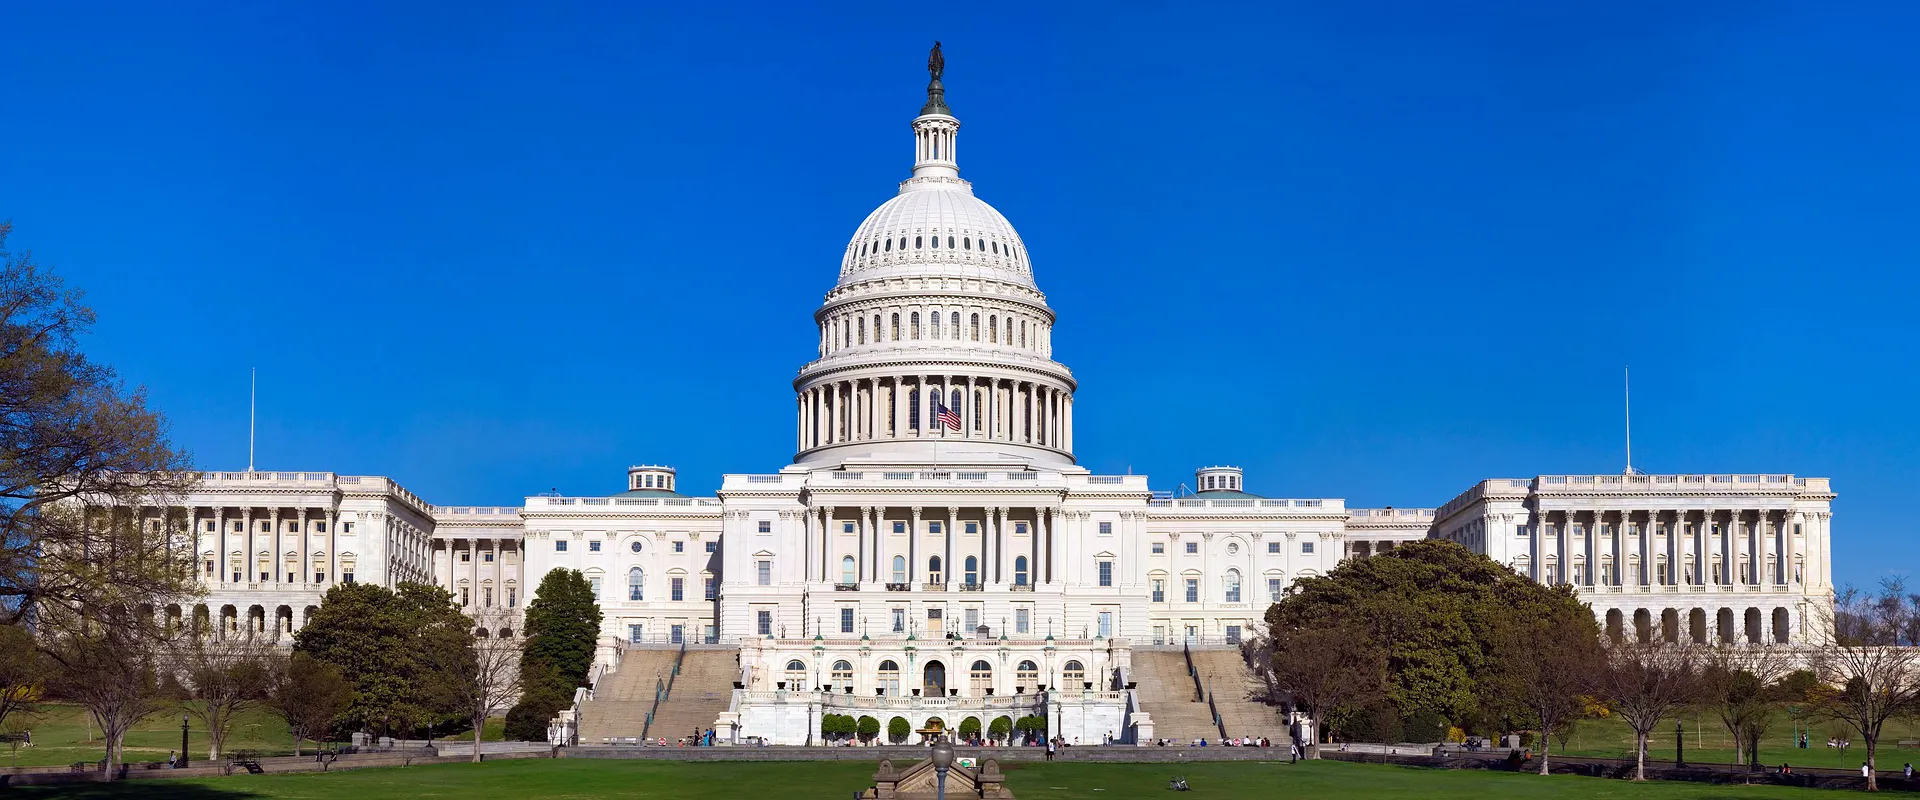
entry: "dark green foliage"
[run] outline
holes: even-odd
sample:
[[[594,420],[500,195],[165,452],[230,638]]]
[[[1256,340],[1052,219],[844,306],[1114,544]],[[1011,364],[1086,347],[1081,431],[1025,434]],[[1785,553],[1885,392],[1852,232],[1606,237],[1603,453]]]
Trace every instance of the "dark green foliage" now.
[[[589,674],[593,663],[603,615],[595,599],[588,579],[576,569],[555,569],[545,575],[526,609],[522,664],[523,674],[552,674],[566,689],[589,686]]]
[[[890,740],[897,743],[906,741],[912,731],[911,724],[903,717],[893,717],[888,724],[888,735]]]
[[[574,692],[570,689],[563,689],[557,680],[528,681],[525,691],[517,703],[508,711],[505,721],[504,738],[509,741],[546,741],[549,722],[562,710],[571,706]]]
[[[1519,650],[1512,644],[1522,629],[1544,618],[1593,628],[1591,613],[1571,593],[1542,586],[1485,557],[1449,541],[1431,540],[1408,543],[1370,558],[1349,559],[1326,576],[1301,578],[1288,596],[1268,610],[1267,621],[1278,632],[1344,629],[1363,637],[1385,652],[1388,703],[1397,713],[1392,728],[1413,721],[1413,732],[1443,737],[1449,722],[1468,727],[1501,728],[1500,722],[1527,716],[1504,672]],[[1385,716],[1368,705],[1367,713],[1329,709],[1332,719],[1352,727],[1383,728]],[[1582,627],[1562,633],[1572,639],[1586,635]]]
[[[856,720],[851,716],[828,713],[821,717],[821,731],[824,737],[842,737],[855,734],[857,730]]]
[[[1449,725],[1448,720],[1431,711],[1419,711],[1405,719],[1402,725],[1406,741],[1425,743],[1444,741]]]
[[[432,665],[452,661],[445,653],[471,647],[471,621],[459,612],[446,589],[404,582],[396,591],[366,584],[342,584],[329,589],[311,621],[295,635],[295,648],[338,670],[352,688],[351,700],[341,719],[353,727],[386,731],[422,731],[457,717],[448,698],[446,678]]]
[[[968,717],[963,719],[959,726],[959,732],[961,736],[970,738],[979,734],[981,730],[981,724],[978,718],[972,717]]]
[[[1007,738],[1011,731],[1012,727],[1010,718],[1004,717],[997,717],[988,725],[988,734],[990,738],[998,740]]]
[[[1021,731],[1043,733],[1046,729],[1046,718],[1037,715],[1023,716],[1014,722],[1014,728]]]
[[[1801,669],[1790,672],[1779,680],[1772,688],[1773,699],[1784,702],[1797,703],[1811,702],[1816,696],[1816,691],[1821,685],[1812,670]]]
[[[857,727],[857,733],[863,739],[870,739],[878,734],[880,730],[880,724],[878,720],[871,716],[864,715],[858,718]]]

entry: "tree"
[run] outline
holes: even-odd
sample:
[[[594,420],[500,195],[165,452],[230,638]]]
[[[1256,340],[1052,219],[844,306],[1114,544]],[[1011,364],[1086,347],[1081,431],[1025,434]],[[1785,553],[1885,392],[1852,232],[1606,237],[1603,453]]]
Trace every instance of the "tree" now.
[[[1570,586],[1547,587],[1545,593],[1526,593],[1494,632],[1495,643],[1494,667],[1487,678],[1499,703],[1530,719],[1540,733],[1539,775],[1549,774],[1552,733],[1562,730],[1571,731],[1573,720],[1583,711],[1586,696],[1596,689],[1604,659],[1600,631],[1591,610],[1578,600]]]
[[[471,760],[477,763],[481,760],[480,740],[485,721],[494,715],[506,710],[510,701],[520,693],[519,670],[520,651],[510,641],[494,638],[476,638],[462,646],[451,644],[431,649],[431,663],[445,685],[453,706],[465,714],[473,729],[475,742]],[[480,630],[497,630],[508,621],[502,614],[484,615],[475,622]]]
[[[1773,648],[1757,648],[1722,645],[1706,652],[1701,673],[1701,700],[1703,705],[1715,713],[1735,740],[1737,763],[1757,762],[1757,743],[1763,736],[1770,722],[1779,695],[1773,689],[1791,670],[1792,662],[1784,651]]]
[[[1877,792],[1877,750],[1887,721],[1920,710],[1920,647],[1900,646],[1907,616],[1899,582],[1887,582],[1878,594],[1870,595],[1848,586],[1837,594],[1831,616],[1824,621],[1813,650],[1813,667],[1821,682],[1833,688],[1818,694],[1813,713],[1852,729],[1865,744],[1868,770],[1867,790]]]
[[[197,586],[190,535],[179,516],[163,516],[156,527],[140,515],[143,508],[169,508],[168,500],[197,482],[188,457],[168,444],[163,417],[147,408],[143,391],[126,391],[111,368],[89,360],[77,347],[78,337],[94,322],[94,314],[56,275],[34,263],[30,254],[12,254],[4,245],[12,226],[0,222],[0,590],[0,623],[17,624],[30,618],[41,633],[79,633],[80,608],[92,615],[157,606],[190,598]]]
[[[988,727],[988,735],[990,739],[998,741],[1005,741],[1011,735],[1011,720],[1007,717],[995,717]]]
[[[59,696],[85,708],[100,729],[106,745],[103,772],[110,779],[117,774],[123,759],[125,733],[141,720],[163,707],[168,699],[160,679],[159,660],[155,652],[159,632],[148,629],[99,625],[60,635],[48,648],[57,665],[55,683]]]
[[[1015,720],[1014,728],[1026,734],[1029,740],[1037,740],[1044,735],[1047,728],[1046,718],[1038,715],[1028,715]]]
[[[531,674],[556,674],[568,689],[591,686],[590,672],[594,662],[603,616],[588,580],[577,570],[555,569],[545,575],[525,611],[523,654],[523,668],[530,662],[539,667],[526,670]]]
[[[869,742],[880,732],[880,724],[876,717],[863,715],[858,718],[856,733],[864,740]]]
[[[482,678],[501,679],[498,660],[487,675],[481,675],[473,633],[474,621],[460,612],[449,589],[417,583],[401,583],[396,588],[396,597],[410,633],[407,644],[414,671],[405,711],[412,730],[425,730],[430,741],[436,725],[466,723],[477,705],[501,702],[496,687],[482,686]],[[477,756],[480,727],[474,726]]]
[[[551,676],[538,679],[526,675],[522,667],[521,682],[525,692],[506,714],[505,737],[513,741],[546,741],[548,734],[548,726],[559,711],[571,705],[575,693],[571,688],[562,689],[560,680]]]
[[[961,722],[958,729],[960,736],[965,739],[971,739],[979,735],[981,731],[981,724],[978,718],[974,717],[966,717]]]
[[[329,589],[309,623],[295,634],[295,648],[339,669],[354,691],[343,720],[351,725],[390,732],[396,729],[422,729],[449,719],[464,719],[464,714],[457,714],[445,674],[435,669],[435,663],[451,663],[462,649],[471,647],[469,620],[459,613],[446,589],[404,582],[395,591],[367,584],[341,584]]]
[[[197,719],[208,732],[210,744],[207,759],[218,759],[237,717],[267,699],[273,673],[269,645],[255,639],[250,630],[245,636],[218,638],[187,635],[176,639],[173,648],[172,674],[178,681],[183,693],[181,709]]]
[[[887,727],[889,740],[897,744],[905,742],[912,732],[911,724],[904,718],[896,716],[890,719]]]
[[[269,707],[286,722],[296,744],[296,756],[301,755],[301,744],[304,739],[320,740],[331,729],[336,719],[347,710],[352,698],[352,688],[337,668],[313,658],[308,652],[294,650],[274,671],[268,698]]]
[[[24,626],[0,623],[0,730],[6,730],[8,718],[20,713],[30,713],[41,696],[49,676],[47,665],[32,634]]]
[[[1314,734],[1306,745],[1308,758],[1319,758],[1318,744],[1330,713],[1343,710],[1354,711],[1385,698],[1387,660],[1385,652],[1353,619],[1329,617],[1312,627],[1274,627],[1269,631],[1274,643],[1273,682],[1297,704],[1305,704]]]
[[[1664,719],[1673,716],[1700,697],[1701,667],[1696,650],[1691,645],[1664,642],[1656,629],[1644,642],[1631,635],[1606,646],[1606,664],[1601,676],[1602,693],[1610,707],[1635,733],[1636,755],[1635,780],[1644,780],[1647,743],[1654,728]]]

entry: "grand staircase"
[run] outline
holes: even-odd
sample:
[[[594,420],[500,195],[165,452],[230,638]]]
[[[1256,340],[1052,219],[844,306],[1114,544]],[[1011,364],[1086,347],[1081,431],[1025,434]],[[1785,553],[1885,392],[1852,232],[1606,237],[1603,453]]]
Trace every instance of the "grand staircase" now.
[[[1191,650],[1190,656],[1204,688],[1212,692],[1215,707],[1228,737],[1265,737],[1277,742],[1287,742],[1287,728],[1278,707],[1263,702],[1265,688],[1262,681],[1250,668],[1238,648]]]
[[[1202,737],[1214,742],[1220,737],[1219,728],[1214,725],[1211,712],[1205,702],[1196,701],[1195,681],[1189,673],[1185,656],[1180,650],[1152,650],[1136,649],[1132,655],[1132,674],[1141,708],[1150,715],[1154,725],[1154,737],[1186,742]]]
[[[587,745],[623,743],[630,739],[666,737],[670,742],[712,727],[718,715],[729,709],[731,688],[738,670],[738,650],[674,649],[627,649],[614,671],[603,676],[594,688],[593,698],[582,704],[579,741]],[[663,693],[656,709],[656,693]],[[647,721],[650,710],[654,714],[651,724]]]

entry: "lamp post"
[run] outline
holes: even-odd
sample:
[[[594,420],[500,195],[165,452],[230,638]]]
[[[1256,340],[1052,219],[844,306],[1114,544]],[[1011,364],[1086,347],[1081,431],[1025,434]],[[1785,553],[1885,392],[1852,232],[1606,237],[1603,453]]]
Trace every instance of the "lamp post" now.
[[[1685,768],[1686,766],[1684,759],[1684,729],[1682,721],[1676,720],[1676,768]]]
[[[944,800],[944,789],[948,771],[954,760],[954,748],[944,737],[932,747],[930,756],[936,772],[937,796],[938,800]]]
[[[183,713],[181,751],[179,757],[176,762],[177,767],[184,768],[188,765],[189,729],[189,716]]]

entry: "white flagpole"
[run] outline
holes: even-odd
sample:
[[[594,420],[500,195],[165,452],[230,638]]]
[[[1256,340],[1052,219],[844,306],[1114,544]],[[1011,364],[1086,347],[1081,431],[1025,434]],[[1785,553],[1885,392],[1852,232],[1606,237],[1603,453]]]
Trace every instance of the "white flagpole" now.
[[[1630,398],[1630,368],[1623,366],[1623,392],[1625,416],[1626,462],[1626,474],[1630,475],[1634,474],[1631,458],[1631,421]]]
[[[249,412],[249,457],[247,471],[250,472],[254,471],[255,457],[255,441],[257,386],[257,367],[251,369]]]

